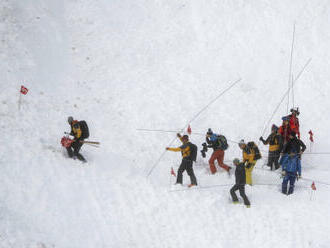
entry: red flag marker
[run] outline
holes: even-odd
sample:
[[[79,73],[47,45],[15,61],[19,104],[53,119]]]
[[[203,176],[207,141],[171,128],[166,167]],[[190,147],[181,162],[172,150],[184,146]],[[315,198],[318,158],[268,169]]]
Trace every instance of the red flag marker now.
[[[190,136],[192,132],[190,125],[188,125],[187,132]]]
[[[20,92],[25,95],[28,93],[28,89],[22,85],[21,88]]]
[[[309,131],[310,137],[310,141],[313,142],[314,142],[313,138],[313,134],[312,130]]]
[[[171,176],[172,174],[175,178],[176,176],[176,175],[174,171],[173,167],[171,167]]]
[[[314,190],[315,192],[316,188],[314,180],[311,186],[312,190]]]

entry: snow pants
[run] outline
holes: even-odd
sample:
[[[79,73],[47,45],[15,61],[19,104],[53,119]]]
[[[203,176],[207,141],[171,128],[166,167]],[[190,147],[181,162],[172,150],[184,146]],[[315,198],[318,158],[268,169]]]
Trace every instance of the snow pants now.
[[[279,164],[280,152],[278,151],[269,151],[268,160],[267,166],[270,167],[271,170],[276,170],[278,169],[280,165]]]
[[[246,176],[246,184],[248,184],[252,186],[252,172],[255,165],[255,163],[251,165],[250,168],[245,167],[247,168],[245,168]]]
[[[183,176],[183,172],[186,171],[187,171],[188,175],[190,176],[191,184],[196,185],[197,185],[197,180],[194,173],[193,168],[193,161],[184,159],[182,159],[182,162],[178,170],[177,175],[177,179],[176,183],[182,184]]]
[[[226,170],[228,172],[230,167],[223,162],[224,160],[224,151],[222,150],[215,150],[211,156],[211,158],[209,160],[210,170],[212,174],[215,174],[217,170],[215,164],[215,160],[217,160],[220,167]]]
[[[283,177],[282,188],[282,193],[285,194],[292,194],[294,190],[294,186],[296,179],[296,173],[292,172],[286,172],[286,174],[284,178]],[[287,191],[288,181],[290,184],[289,191]]]
[[[245,193],[245,185],[242,185],[236,184],[231,188],[230,192],[233,202],[237,202],[238,200],[237,196],[235,192],[235,191],[239,190],[239,192],[244,201],[244,204],[248,206],[250,205],[250,202]]]
[[[71,146],[66,148],[68,153],[68,156],[71,158],[75,156],[76,157],[81,161],[86,162],[85,158],[79,153],[80,150],[83,144],[84,143],[82,143],[78,140],[74,142],[73,142]]]

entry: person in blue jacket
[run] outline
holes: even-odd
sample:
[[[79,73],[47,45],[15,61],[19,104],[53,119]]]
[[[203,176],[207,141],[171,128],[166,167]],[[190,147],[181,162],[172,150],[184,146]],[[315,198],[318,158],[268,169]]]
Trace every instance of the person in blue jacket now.
[[[294,185],[297,178],[297,177],[301,178],[301,164],[299,156],[299,154],[292,152],[283,160],[282,167],[282,175],[284,176],[282,184],[282,193],[288,195],[293,193],[294,189]],[[289,182],[289,185],[290,183],[289,190],[287,190],[288,184]]]

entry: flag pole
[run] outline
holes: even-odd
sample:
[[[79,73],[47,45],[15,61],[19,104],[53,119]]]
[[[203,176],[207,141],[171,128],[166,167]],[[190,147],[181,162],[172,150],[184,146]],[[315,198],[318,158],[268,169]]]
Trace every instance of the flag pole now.
[[[19,94],[18,107],[19,112],[20,111],[21,105],[21,101],[22,95],[21,97],[22,94],[20,89]]]

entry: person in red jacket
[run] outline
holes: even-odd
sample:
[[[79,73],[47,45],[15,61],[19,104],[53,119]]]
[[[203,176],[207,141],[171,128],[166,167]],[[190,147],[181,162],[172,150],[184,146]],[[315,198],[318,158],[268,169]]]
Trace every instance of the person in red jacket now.
[[[295,132],[298,136],[299,140],[300,139],[299,122],[299,120],[297,116],[300,114],[298,107],[297,109],[291,109],[290,112],[291,110],[291,115],[287,116],[289,117],[289,121],[290,129]]]
[[[286,144],[289,140],[289,135],[291,132],[292,131],[290,126],[289,121],[290,120],[288,116],[284,116],[286,117],[282,117],[283,122],[278,131],[278,132],[283,138],[283,143]]]

